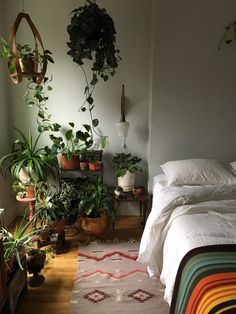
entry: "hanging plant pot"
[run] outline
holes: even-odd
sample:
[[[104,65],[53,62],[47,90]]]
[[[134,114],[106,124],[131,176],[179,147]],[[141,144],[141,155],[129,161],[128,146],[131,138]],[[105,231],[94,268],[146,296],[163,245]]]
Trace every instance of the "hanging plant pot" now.
[[[16,84],[20,83],[24,77],[33,78],[35,83],[40,84],[42,81],[45,75],[47,67],[47,61],[51,59],[48,55],[48,51],[44,50],[43,43],[40,35],[37,29],[28,14],[22,12],[18,14],[18,15],[15,21],[12,26],[9,37],[9,45],[11,49],[12,55],[12,60],[8,61],[8,65],[9,73],[11,80]],[[23,19],[25,19],[29,26],[32,32],[35,42],[35,46],[33,52],[34,53],[30,53],[31,57],[27,60],[21,59],[20,53],[18,48],[19,46],[16,41],[16,34],[18,30],[20,24]],[[43,53],[40,53],[38,48],[39,44]]]
[[[29,74],[34,72],[35,64],[35,60],[34,60],[31,58],[21,58],[20,57],[19,62],[21,69],[22,72],[27,73]]]

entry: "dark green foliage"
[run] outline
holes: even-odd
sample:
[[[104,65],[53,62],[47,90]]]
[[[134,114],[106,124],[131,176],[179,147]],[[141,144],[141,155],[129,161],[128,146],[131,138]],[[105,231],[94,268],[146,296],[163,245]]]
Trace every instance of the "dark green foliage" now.
[[[141,158],[134,156],[132,156],[129,152],[128,154],[122,153],[117,153],[113,156],[112,161],[116,170],[116,175],[117,177],[124,176],[127,170],[131,172],[132,173],[134,173],[138,171],[141,171],[141,167],[137,164],[141,161]]]
[[[112,217],[114,219],[116,211],[116,200],[112,191],[110,191],[107,185],[102,182],[98,175],[95,182],[87,182],[81,185],[80,190],[80,195],[79,202],[78,206],[80,214],[91,218],[95,218],[100,217],[101,213],[101,209],[106,208],[108,212]]]
[[[232,22],[226,26],[225,27],[225,31],[219,43],[218,48],[219,49],[221,49],[224,43],[225,44],[229,44],[234,40],[236,40],[236,21],[235,21],[233,22]]]

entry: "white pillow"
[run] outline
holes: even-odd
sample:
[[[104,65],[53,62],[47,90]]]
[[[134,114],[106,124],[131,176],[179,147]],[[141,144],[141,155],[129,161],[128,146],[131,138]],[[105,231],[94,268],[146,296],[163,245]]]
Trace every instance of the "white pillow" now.
[[[236,174],[230,164],[222,161],[206,159],[187,159],[189,160],[184,160],[170,161],[160,166],[167,177],[168,181],[168,185],[210,185],[225,184],[236,183]]]

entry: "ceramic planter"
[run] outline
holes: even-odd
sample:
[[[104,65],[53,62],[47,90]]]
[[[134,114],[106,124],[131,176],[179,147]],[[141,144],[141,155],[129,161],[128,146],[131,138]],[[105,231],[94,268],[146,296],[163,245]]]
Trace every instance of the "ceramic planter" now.
[[[124,192],[128,192],[132,191],[134,187],[135,175],[135,174],[130,172],[130,171],[127,170],[124,176],[122,176],[118,177],[118,186],[122,187],[122,188]]]

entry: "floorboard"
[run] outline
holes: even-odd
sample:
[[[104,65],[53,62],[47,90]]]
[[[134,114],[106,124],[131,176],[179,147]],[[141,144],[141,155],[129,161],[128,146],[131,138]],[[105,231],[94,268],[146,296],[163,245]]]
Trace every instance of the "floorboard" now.
[[[77,237],[69,241],[66,241],[64,252],[55,256],[48,261],[42,273],[45,277],[45,281],[38,287],[28,287],[28,291],[21,298],[18,303],[16,314],[65,314],[69,313],[69,305],[73,284],[73,279],[77,270],[78,241],[89,241],[95,238],[81,233]],[[110,225],[107,231],[103,236],[103,238],[112,240],[117,239],[121,240],[138,239],[140,238],[143,230],[139,216],[123,216],[116,218],[115,230],[112,230],[112,225]]]

